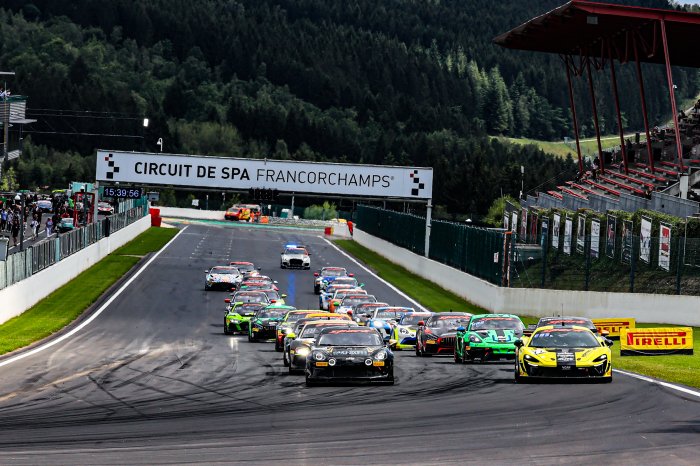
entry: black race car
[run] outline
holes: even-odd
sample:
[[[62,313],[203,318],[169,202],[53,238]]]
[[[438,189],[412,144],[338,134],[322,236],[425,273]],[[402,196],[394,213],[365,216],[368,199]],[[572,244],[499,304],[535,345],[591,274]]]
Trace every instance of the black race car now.
[[[384,344],[382,337],[375,329],[365,328],[334,328],[330,327],[321,331],[317,337],[315,343],[306,359],[306,385],[311,386],[321,382],[332,382],[359,381],[380,382],[390,384],[394,383],[393,363],[394,355]]]
[[[461,326],[466,326],[469,321],[471,314],[464,312],[441,312],[433,315],[425,322],[419,322],[416,334],[416,356],[429,356],[435,354],[453,354],[456,337],[456,329]]]

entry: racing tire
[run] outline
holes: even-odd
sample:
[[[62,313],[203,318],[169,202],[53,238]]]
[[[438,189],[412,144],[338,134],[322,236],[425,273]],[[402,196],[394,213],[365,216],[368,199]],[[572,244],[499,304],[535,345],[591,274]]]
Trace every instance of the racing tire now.
[[[289,367],[289,361],[287,357],[287,353],[285,350],[283,353],[283,366],[285,367]]]
[[[248,336],[248,341],[251,342],[255,342],[256,340],[255,341],[249,333]]]
[[[283,269],[287,269],[285,268],[287,267],[282,264],[280,264],[280,268]]]
[[[315,381],[309,378],[308,375],[307,375],[305,379],[305,383],[307,387],[312,387],[317,385],[319,384]]]
[[[418,342],[417,341],[415,348],[415,353],[417,357],[421,357],[422,355],[419,348]]]
[[[299,373],[300,371],[300,370],[293,368],[290,360],[289,366],[288,364],[288,369],[289,375],[295,375]]]
[[[314,286],[314,294],[319,295],[320,293],[320,287]]]
[[[310,270],[310,266],[306,266],[308,267],[303,267],[304,270]]]
[[[282,352],[283,350],[283,348],[279,346],[278,342],[277,341],[276,339],[275,341],[275,351],[278,352]]]
[[[206,291],[210,291],[211,289],[211,287],[205,283],[204,290]]]
[[[519,370],[516,365],[516,367],[514,373],[514,383],[519,384],[523,383],[523,379],[519,374]]]
[[[459,357],[457,353],[456,346],[453,351],[454,361],[455,364],[462,364],[462,360],[461,357]]]
[[[225,322],[224,327],[224,334],[227,335],[232,335],[233,333],[229,328],[227,324]]]
[[[612,376],[610,377],[606,377],[602,379],[601,379],[600,383],[612,383],[613,378]]]

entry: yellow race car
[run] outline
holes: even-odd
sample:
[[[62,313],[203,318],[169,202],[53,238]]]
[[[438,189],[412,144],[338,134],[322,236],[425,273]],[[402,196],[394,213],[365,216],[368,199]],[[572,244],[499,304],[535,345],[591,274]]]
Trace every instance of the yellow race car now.
[[[561,378],[595,379],[604,382],[612,382],[612,369],[610,348],[612,341],[594,334],[591,330],[581,326],[547,325],[536,329],[530,337],[523,337],[515,342],[516,347],[515,370],[515,383],[522,382],[533,379],[548,378]]]

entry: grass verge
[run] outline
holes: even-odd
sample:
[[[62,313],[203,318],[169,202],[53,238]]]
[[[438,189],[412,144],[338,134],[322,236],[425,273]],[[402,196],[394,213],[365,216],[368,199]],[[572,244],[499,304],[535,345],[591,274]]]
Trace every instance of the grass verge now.
[[[473,312],[489,312],[466,301],[436,284],[420,277],[395,264],[351,240],[335,240],[335,244],[362,262],[373,271],[427,308],[436,311],[444,311],[449,309]],[[688,355],[646,356],[620,356],[620,343],[616,340],[612,348],[613,367],[693,387],[700,388],[700,354]],[[694,332],[694,346],[700,348],[700,328],[695,327]],[[638,324],[639,328],[674,326],[669,324]],[[530,316],[520,316],[525,324],[536,323],[538,319]]]
[[[162,248],[178,231],[177,229],[151,228],[140,235],[76,277],[22,314],[0,325],[0,354],[4,354],[42,339],[60,330],[74,320],[99,298],[105,291],[125,274],[139,261],[139,257]]]

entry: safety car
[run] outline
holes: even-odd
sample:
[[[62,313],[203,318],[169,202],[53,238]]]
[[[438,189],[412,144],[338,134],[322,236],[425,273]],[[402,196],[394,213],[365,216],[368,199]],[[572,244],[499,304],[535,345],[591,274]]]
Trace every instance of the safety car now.
[[[281,253],[280,266],[282,269],[289,268],[297,268],[310,269],[310,255],[304,246],[296,245],[286,245],[283,252]]]

